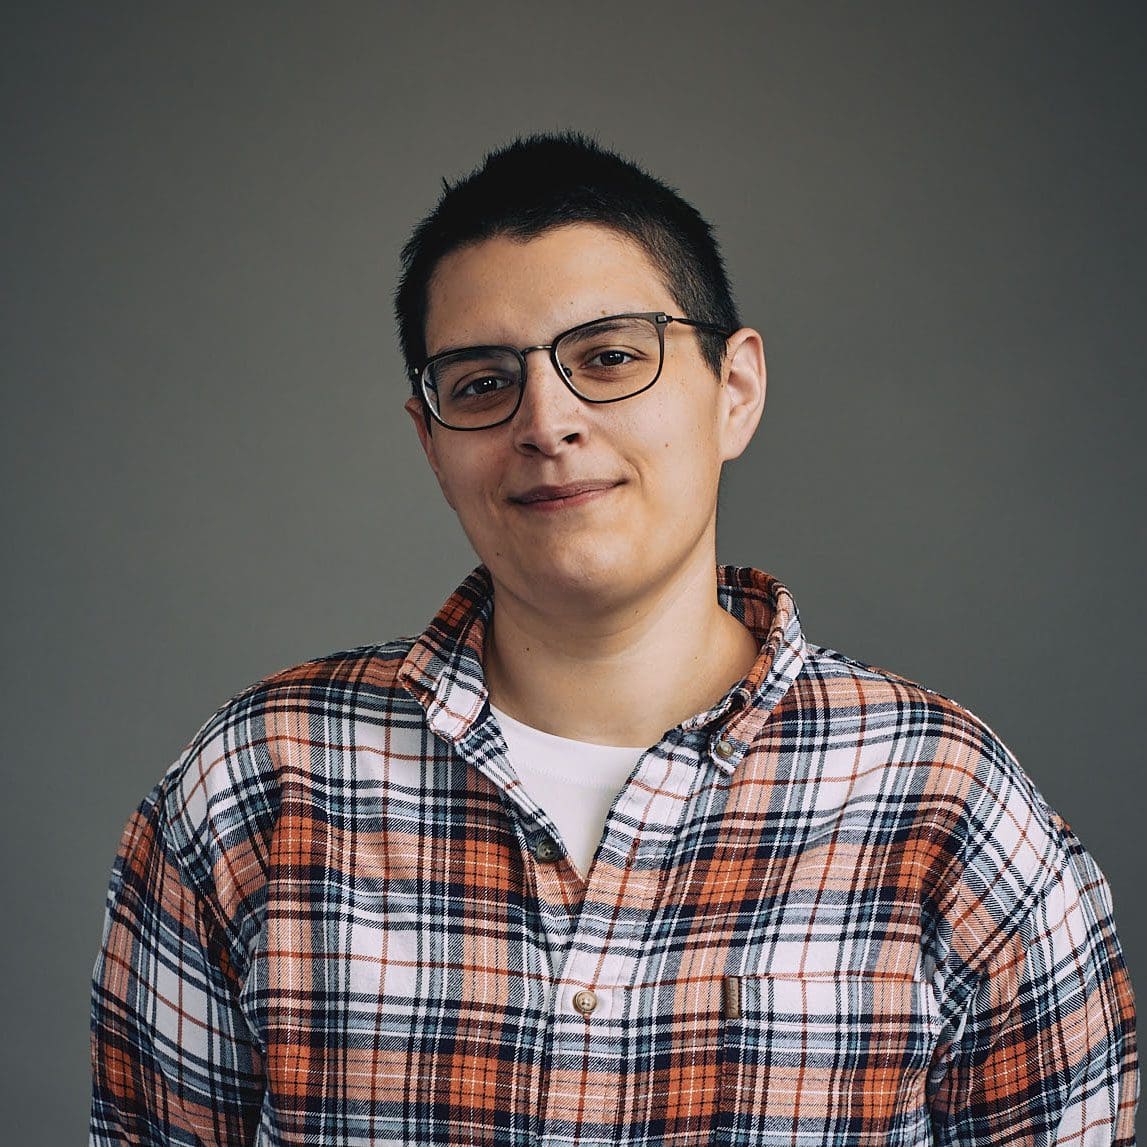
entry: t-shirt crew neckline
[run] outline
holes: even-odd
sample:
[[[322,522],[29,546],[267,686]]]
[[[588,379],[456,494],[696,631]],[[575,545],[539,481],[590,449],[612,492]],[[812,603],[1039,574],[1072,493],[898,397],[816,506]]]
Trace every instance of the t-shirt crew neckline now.
[[[537,745],[556,751],[578,752],[580,763],[600,764],[602,772],[611,773],[610,764],[623,758],[636,760],[636,756],[645,752],[650,746],[623,746],[607,745],[562,737],[523,723],[491,704],[490,708],[504,733],[516,734],[527,738]],[[570,778],[564,770],[560,775],[564,779],[586,785],[607,784],[612,783],[611,777],[599,782],[593,777]],[[545,761],[532,766],[539,772],[548,772],[552,766]],[[595,778],[599,771],[594,768]]]
[[[647,747],[608,746],[561,737],[523,724],[491,704],[491,710],[501,729],[507,745],[510,762],[525,790],[553,821],[574,865],[583,876],[588,875],[612,805]]]

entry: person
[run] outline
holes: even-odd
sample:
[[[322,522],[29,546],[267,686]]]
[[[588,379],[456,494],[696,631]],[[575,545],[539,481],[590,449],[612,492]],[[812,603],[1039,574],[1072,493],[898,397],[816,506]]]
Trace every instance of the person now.
[[[115,863],[94,987],[92,1142],[164,1144],[1131,1144],[1138,1083],[1132,994],[1102,873],[990,728],[949,698],[806,639],[791,592],[767,572],[716,565],[715,518],[722,466],[746,449],[762,415],[766,383],[762,337],[738,318],[711,228],[677,193],[630,161],[579,135],[519,138],[447,190],[405,248],[396,311],[413,394],[405,404],[433,473],[481,561],[418,638],[342,652],[277,674],[236,696],[210,720],[130,821]]]

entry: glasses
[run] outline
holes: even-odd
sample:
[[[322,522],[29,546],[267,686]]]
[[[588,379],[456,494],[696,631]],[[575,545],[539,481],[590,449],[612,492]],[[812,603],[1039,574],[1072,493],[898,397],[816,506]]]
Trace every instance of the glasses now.
[[[527,374],[526,353],[546,349],[556,372],[570,390],[583,401],[599,404],[621,401],[646,391],[659,379],[664,360],[666,326],[678,323],[727,338],[731,332],[711,323],[654,312],[619,314],[583,323],[557,335],[551,343],[520,348],[496,345],[461,348],[440,353],[409,373],[435,420],[452,430],[480,430],[509,422],[520,408]]]

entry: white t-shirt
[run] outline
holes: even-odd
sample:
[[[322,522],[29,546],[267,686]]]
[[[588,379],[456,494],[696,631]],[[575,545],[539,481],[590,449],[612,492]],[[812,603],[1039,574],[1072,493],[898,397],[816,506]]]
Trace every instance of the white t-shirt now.
[[[601,839],[609,810],[646,748],[605,746],[560,737],[523,724],[491,705],[507,743],[511,764],[529,794],[554,822],[574,864],[583,875],[587,875]]]

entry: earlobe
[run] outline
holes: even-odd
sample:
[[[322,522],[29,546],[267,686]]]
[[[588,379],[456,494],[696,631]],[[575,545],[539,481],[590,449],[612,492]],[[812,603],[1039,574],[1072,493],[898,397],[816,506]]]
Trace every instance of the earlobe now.
[[[723,443],[722,458],[726,461],[736,458],[746,449],[756,430],[763,413],[766,393],[766,369],[762,336],[753,328],[741,328],[729,337],[727,354],[722,371],[723,413]]]
[[[436,442],[431,430],[430,419],[423,402],[414,396],[405,401],[404,407],[413,422],[420,444],[448,504],[454,509],[454,505],[443,478],[436,449]]]
[[[435,462],[432,456],[434,444],[423,402],[414,396],[404,402],[404,408],[410,417],[423,450],[431,464],[432,468],[436,470]]]

